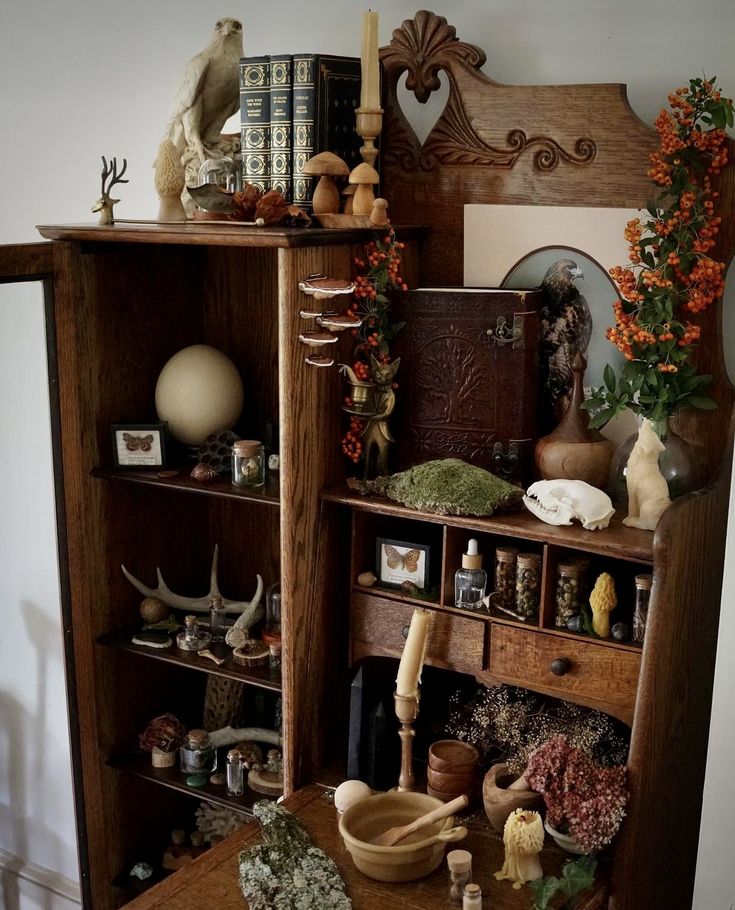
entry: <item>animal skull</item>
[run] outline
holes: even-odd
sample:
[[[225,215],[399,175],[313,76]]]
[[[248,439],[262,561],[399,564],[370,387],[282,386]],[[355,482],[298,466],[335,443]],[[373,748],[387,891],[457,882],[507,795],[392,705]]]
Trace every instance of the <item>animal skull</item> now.
[[[585,529],[594,530],[606,528],[615,510],[609,497],[602,491],[585,482],[577,480],[545,480],[532,484],[523,499],[525,505],[536,517],[552,525],[570,525],[573,519],[580,521]]]

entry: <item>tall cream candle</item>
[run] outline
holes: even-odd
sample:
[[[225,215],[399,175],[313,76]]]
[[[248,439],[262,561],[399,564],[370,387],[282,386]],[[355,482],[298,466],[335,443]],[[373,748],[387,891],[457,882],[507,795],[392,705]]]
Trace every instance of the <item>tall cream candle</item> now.
[[[378,12],[366,11],[362,15],[361,66],[361,84],[360,107],[364,109],[376,110],[380,109],[380,83],[379,60],[378,31]]]
[[[418,686],[425,655],[429,624],[431,617],[431,611],[416,607],[412,617],[408,634],[400,662],[396,682],[396,694],[400,696],[416,696],[418,692]]]

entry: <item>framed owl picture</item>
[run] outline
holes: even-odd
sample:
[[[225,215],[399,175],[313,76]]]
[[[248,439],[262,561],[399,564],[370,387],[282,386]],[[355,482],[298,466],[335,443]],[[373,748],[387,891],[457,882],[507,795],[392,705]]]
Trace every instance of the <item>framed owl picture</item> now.
[[[387,587],[399,588],[404,582],[411,582],[420,590],[427,589],[429,580],[429,561],[430,549],[427,545],[402,542],[378,537],[376,541],[376,573],[380,584]]]
[[[160,423],[128,425],[120,424],[113,424],[111,428],[112,432],[112,443],[113,463],[116,468],[133,469],[153,469],[165,467],[166,461],[166,436],[167,422]]]

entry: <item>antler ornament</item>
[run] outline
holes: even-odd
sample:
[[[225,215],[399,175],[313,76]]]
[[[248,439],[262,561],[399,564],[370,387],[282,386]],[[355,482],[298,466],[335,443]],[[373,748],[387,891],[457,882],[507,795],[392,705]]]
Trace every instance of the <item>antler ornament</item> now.
[[[98,225],[114,225],[113,206],[121,200],[111,198],[110,193],[113,186],[118,183],[128,183],[129,179],[122,179],[127,167],[127,160],[123,159],[122,168],[118,174],[117,167],[117,161],[114,156],[108,164],[104,156],[102,156],[101,189],[101,195],[90,211],[100,213]],[[108,178],[111,178],[109,184],[105,185]]]

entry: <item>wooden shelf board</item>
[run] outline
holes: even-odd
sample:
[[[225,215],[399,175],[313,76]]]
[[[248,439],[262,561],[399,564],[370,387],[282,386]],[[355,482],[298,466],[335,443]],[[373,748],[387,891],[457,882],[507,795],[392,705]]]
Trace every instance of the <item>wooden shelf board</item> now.
[[[333,229],[316,228],[259,227],[236,222],[194,222],[161,224],[143,221],[118,221],[115,225],[106,226],[84,223],[52,225],[38,225],[37,229],[44,238],[51,240],[70,240],[96,242],[142,243],[269,248],[290,248],[361,243],[373,238],[376,230],[365,228]],[[397,226],[396,231],[404,239],[423,237],[430,229],[419,226]]]
[[[653,532],[624,527],[616,515],[607,528],[599,531],[587,531],[578,524],[568,526],[552,526],[541,521],[527,511],[499,515],[487,518],[483,517],[446,515],[417,511],[383,497],[363,496],[354,492],[346,484],[323,491],[321,495],[323,500],[348,506],[356,510],[440,524],[478,532],[535,541],[563,548],[582,550],[586,552],[651,565],[653,560]]]
[[[278,476],[273,474],[268,475],[265,485],[259,488],[243,488],[234,486],[229,479],[229,474],[219,476],[210,482],[203,483],[190,477],[191,464],[179,469],[179,474],[173,477],[160,477],[157,470],[128,470],[97,467],[92,470],[92,476],[110,481],[157,486],[166,489],[218,497],[226,497],[261,503],[271,506],[280,507],[280,486]]]
[[[231,649],[222,643],[213,643],[209,648],[216,656],[225,658],[225,664],[218,666],[207,658],[199,657],[196,652],[188,652],[180,650],[174,645],[167,649],[156,649],[134,644],[131,639],[135,629],[105,633],[97,639],[99,644],[129,652],[145,658],[162,661],[205,673],[238,681],[272,691],[280,692],[282,688],[280,671],[270,670],[269,666],[245,668],[233,661]]]
[[[237,797],[228,795],[225,786],[214,786],[208,783],[203,787],[192,788],[186,785],[187,775],[180,771],[177,765],[171,768],[156,768],[152,767],[149,753],[141,751],[110,756],[107,765],[120,772],[128,773],[201,800],[206,800],[241,812],[252,817],[252,805],[264,797],[246,786],[243,796]]]

